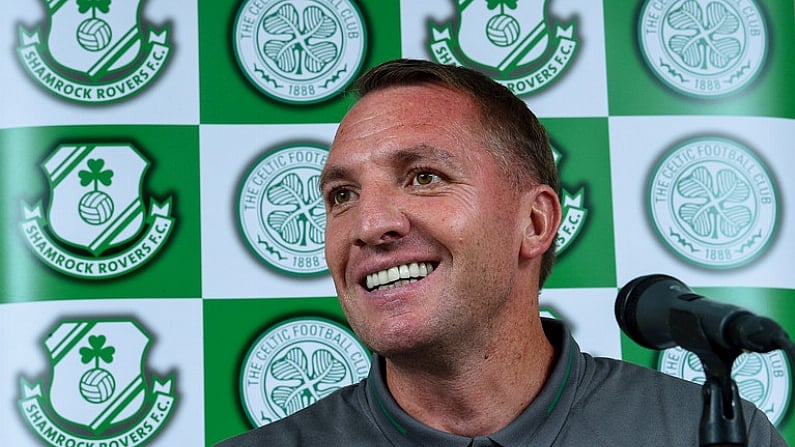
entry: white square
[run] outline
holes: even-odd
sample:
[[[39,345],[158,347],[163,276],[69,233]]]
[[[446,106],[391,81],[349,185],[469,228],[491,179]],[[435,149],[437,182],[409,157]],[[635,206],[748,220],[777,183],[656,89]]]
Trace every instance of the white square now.
[[[198,2],[144,2],[140,9],[140,18],[152,27],[142,26],[142,38],[146,43],[152,36],[150,32],[163,33],[164,45],[158,47],[158,55],[167,48],[167,57],[165,61],[146,59],[151,65],[162,64],[162,68],[151,70],[142,65],[129,74],[129,82],[108,82],[119,87],[103,90],[117,98],[135,90],[136,92],[118,101],[100,104],[86,104],[65,99],[47,91],[25,67],[18,52],[24,41],[23,33],[39,30],[39,45],[48,45],[48,36],[43,33],[48,29],[49,16],[42,2],[2,2],[0,9],[0,47],[6,49],[0,56],[0,85],[5,86],[0,111],[0,128],[52,125],[97,124],[199,124],[199,78],[198,55]],[[67,96],[78,97],[81,90],[70,88]],[[51,62],[51,67],[56,74],[64,69]],[[70,35],[60,40],[74,38]]]
[[[552,28],[548,31],[552,37],[571,26],[573,34],[572,39],[576,42],[574,58],[559,74],[552,73],[546,77],[539,73],[539,85],[545,85],[533,93],[522,97],[538,117],[570,117],[607,116],[607,76],[606,71],[603,9],[601,2],[584,2],[572,0],[556,0],[552,2],[535,2],[542,6],[546,5],[547,20]],[[430,47],[432,39],[431,25],[437,28],[449,26],[451,37],[455,40],[458,30],[455,25],[460,17],[454,3],[446,0],[428,0],[420,2],[405,0],[401,2],[401,25],[402,53],[404,57],[433,60]],[[522,90],[532,88],[524,86],[533,80],[523,83],[516,81],[514,91],[520,94]],[[518,22],[520,29],[536,24]],[[503,14],[510,15],[513,10],[507,9]],[[498,11],[494,9],[493,14],[498,15]],[[557,65],[552,60],[548,64]],[[484,31],[483,39],[487,39]]]
[[[635,277],[653,273],[663,273],[677,277],[689,285],[730,287],[734,286],[795,288],[795,279],[791,273],[792,252],[795,247],[795,228],[787,224],[789,211],[795,208],[793,197],[785,192],[795,190],[795,178],[784,173],[792,154],[789,144],[795,132],[795,124],[790,120],[754,117],[613,117],[609,119],[612,185],[617,277],[621,286]],[[667,151],[689,140],[702,137],[717,137],[740,143],[755,153],[765,166],[776,187],[778,202],[776,232],[764,252],[747,264],[733,268],[715,269],[699,266],[678,257],[656,233],[649,211],[649,183],[658,163]]]
[[[258,160],[274,149],[291,145],[308,144],[329,147],[337,127],[336,123],[315,125],[203,125],[200,130],[201,209],[202,239],[202,295],[207,298],[259,298],[282,297],[336,296],[335,290],[329,274],[324,273],[313,276],[292,276],[279,272],[262,260],[249,248],[238,222],[237,209],[242,181]]]
[[[621,359],[621,346],[620,331],[614,315],[614,305],[618,291],[612,288],[583,289],[544,289],[540,297],[540,306],[543,316],[545,312],[550,312],[567,325],[582,351],[592,355]]]
[[[18,403],[22,397],[22,379],[31,384],[40,383],[44,398],[50,398],[50,388],[52,380],[50,356],[45,344],[50,331],[71,327],[69,322],[126,320],[133,321],[148,339],[148,345],[141,359],[145,384],[150,393],[156,380],[172,384],[165,396],[173,396],[172,408],[167,418],[162,419],[160,431],[151,430],[147,435],[152,436],[150,446],[204,445],[204,374],[202,304],[200,299],[117,299],[113,300],[83,300],[38,302],[2,305],[0,315],[0,390],[0,428],[4,445],[38,445],[33,429],[26,423]],[[88,337],[75,337],[76,343],[60,358],[79,357]],[[129,343],[121,346],[116,338],[112,343],[114,360],[120,361]],[[67,400],[60,408],[68,407],[71,403]],[[133,445],[131,434],[125,439]],[[141,409],[151,404],[144,402]]]

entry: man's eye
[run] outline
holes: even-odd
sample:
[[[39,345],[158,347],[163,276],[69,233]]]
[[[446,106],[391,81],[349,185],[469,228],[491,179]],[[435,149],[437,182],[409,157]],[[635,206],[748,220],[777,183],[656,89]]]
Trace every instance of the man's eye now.
[[[337,204],[342,204],[347,202],[351,200],[352,194],[350,190],[341,189],[336,191],[332,194],[333,203],[339,205]]]
[[[438,175],[428,172],[418,172],[414,177],[413,185],[428,185],[439,179]]]

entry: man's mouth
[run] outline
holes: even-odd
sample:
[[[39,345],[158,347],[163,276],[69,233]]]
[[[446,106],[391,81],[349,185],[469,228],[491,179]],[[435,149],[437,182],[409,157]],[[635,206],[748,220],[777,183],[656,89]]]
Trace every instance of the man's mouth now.
[[[386,290],[416,282],[430,274],[434,268],[430,262],[415,262],[397,266],[367,275],[366,282],[367,291]]]

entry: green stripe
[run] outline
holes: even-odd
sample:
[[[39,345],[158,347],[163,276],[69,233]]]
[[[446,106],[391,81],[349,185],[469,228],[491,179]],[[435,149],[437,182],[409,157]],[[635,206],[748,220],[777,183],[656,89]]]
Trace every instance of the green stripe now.
[[[65,348],[61,350],[61,354],[53,358],[52,365],[54,366],[60,362],[63,358],[71,353],[76,347],[79,343],[83,342],[86,336],[92,330],[95,325],[95,321],[87,321],[78,323],[74,330],[70,331],[69,336],[82,325],[80,324],[85,324],[85,327],[79,331],[78,335],[73,338],[72,339]]]
[[[52,189],[54,189],[78,167],[93,150],[97,145],[92,144],[90,145],[81,145],[72,147],[71,150],[72,154],[67,158],[75,158],[64,168],[62,168],[63,163],[58,166],[58,170],[60,170],[60,174],[56,177],[50,177],[51,179]],[[73,153],[75,157],[71,157]]]
[[[374,386],[372,379],[370,382],[371,390],[380,409],[385,416],[388,420],[403,436],[407,436],[407,430],[398,423],[385,407],[380,398]]]

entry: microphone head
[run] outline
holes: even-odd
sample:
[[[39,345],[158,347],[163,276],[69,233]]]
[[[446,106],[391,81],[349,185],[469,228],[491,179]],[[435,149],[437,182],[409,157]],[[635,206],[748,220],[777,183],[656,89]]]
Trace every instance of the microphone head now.
[[[684,294],[691,292],[687,286],[676,278],[662,274],[652,274],[633,279],[629,282],[619,291],[615,305],[615,313],[617,321],[621,330],[637,343],[647,348],[654,349],[665,349],[676,345],[671,334],[669,313],[674,300]]]

